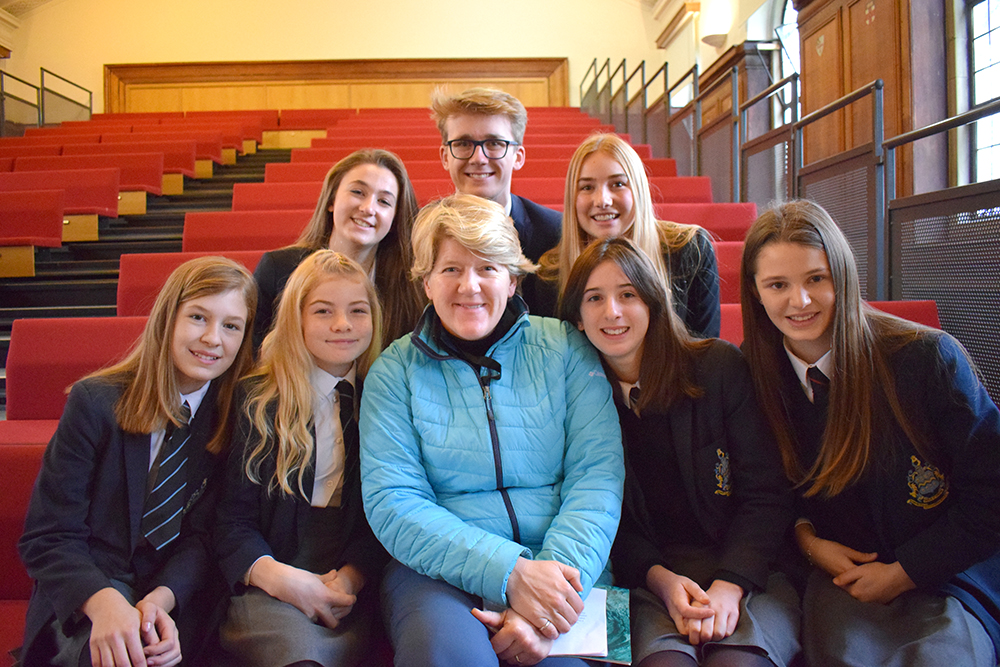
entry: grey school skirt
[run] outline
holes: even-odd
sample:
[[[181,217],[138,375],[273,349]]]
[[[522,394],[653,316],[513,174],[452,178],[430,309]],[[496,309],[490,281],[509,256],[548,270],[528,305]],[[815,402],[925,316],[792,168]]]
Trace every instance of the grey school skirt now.
[[[935,667],[950,665],[965,667],[995,667],[998,659],[992,642],[981,622],[954,597],[910,591],[901,595],[887,605],[859,601],[835,585],[828,574],[814,569],[809,577],[803,601],[803,646],[810,665],[830,666]]]
[[[666,651],[675,651],[687,654],[699,662],[715,646],[745,648],[767,657],[778,667],[786,667],[800,649],[798,640],[799,628],[798,598],[792,586],[782,574],[771,574],[765,592],[745,594],[740,604],[740,616],[733,634],[717,642],[710,642],[696,646],[691,645],[686,636],[679,633],[664,604],[657,596],[645,589],[631,590],[631,613],[633,666],[651,654]]]

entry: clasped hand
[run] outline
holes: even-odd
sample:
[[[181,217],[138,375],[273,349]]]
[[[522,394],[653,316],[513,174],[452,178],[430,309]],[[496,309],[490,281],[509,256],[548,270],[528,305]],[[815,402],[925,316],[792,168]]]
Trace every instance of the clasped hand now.
[[[890,564],[878,562],[876,552],[865,553],[857,551],[838,542],[814,537],[809,545],[812,562],[833,577],[833,583],[847,592],[858,601],[887,604],[904,592],[913,589],[915,585],[898,561]]]
[[[739,586],[723,580],[715,580],[707,592],[691,579],[673,572],[657,564],[647,572],[647,587],[662,600],[679,633],[687,636],[690,643],[694,645],[710,641],[718,641],[732,634],[735,630],[739,617],[743,589]]]
[[[260,588],[271,596],[294,606],[314,622],[320,622],[327,627],[333,629],[351,612],[356,601],[355,583],[347,576],[343,576],[336,570],[320,575],[287,565],[268,557],[262,559],[255,564],[251,572],[251,584]]]
[[[169,613],[175,603],[173,592],[162,586],[151,592],[134,606],[117,590],[110,587],[99,590],[84,603],[80,610],[91,620],[92,627],[89,644],[92,666],[97,667],[171,667],[180,663],[182,657],[175,623]]]
[[[555,640],[561,633],[567,633],[585,607],[580,594],[583,588],[577,568],[556,561],[544,560],[530,560],[520,557],[508,579],[506,591],[509,606],[548,639]]]
[[[512,609],[508,608],[502,612],[487,611],[476,609],[471,610],[472,614],[492,632],[491,644],[498,658],[507,662],[528,665],[534,665],[547,657],[554,641],[544,636],[522,616]]]

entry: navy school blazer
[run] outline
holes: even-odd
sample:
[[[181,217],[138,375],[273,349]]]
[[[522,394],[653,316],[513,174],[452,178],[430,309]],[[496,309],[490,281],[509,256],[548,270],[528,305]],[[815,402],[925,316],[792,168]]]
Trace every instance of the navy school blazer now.
[[[206,538],[214,508],[213,477],[218,467],[218,457],[204,450],[219,424],[215,405],[218,388],[213,382],[192,421],[185,514],[179,538],[157,553],[148,548],[136,553],[144,540],[140,526],[146,494],[150,452],[150,434],[127,433],[120,428],[113,412],[123,386],[103,379],[87,379],[74,384],[57,429],[46,450],[41,470],[35,483],[19,548],[20,555],[35,584],[27,613],[22,662],[33,665],[33,650],[42,630],[55,618],[72,635],[77,610],[96,592],[111,585],[112,578],[130,582],[139,598],[160,584],[170,588],[178,601],[172,616],[177,616],[202,586],[211,568]]]
[[[242,408],[243,400],[237,402],[233,442],[227,466],[223,493],[217,508],[217,523],[215,546],[223,572],[233,592],[238,593],[243,590],[243,579],[250,566],[261,556],[271,556],[280,562],[288,563],[297,555],[311,504],[297,492],[289,495],[277,490],[268,492],[268,483],[275,475],[276,455],[273,447],[260,465],[261,484],[255,484],[247,476],[245,470],[245,456],[260,441]],[[346,461],[342,505],[348,524],[344,533],[349,536],[336,558],[337,568],[349,563],[356,567],[365,575],[368,587],[388,560],[388,556],[372,532],[363,511],[360,476],[358,422],[355,418],[345,432]],[[314,448],[310,464],[304,474],[303,485],[307,493],[312,493],[316,453]],[[358,406],[362,391],[362,382],[357,382],[354,399]],[[238,395],[245,396],[247,391],[244,385]],[[273,423],[273,404],[268,415]]]

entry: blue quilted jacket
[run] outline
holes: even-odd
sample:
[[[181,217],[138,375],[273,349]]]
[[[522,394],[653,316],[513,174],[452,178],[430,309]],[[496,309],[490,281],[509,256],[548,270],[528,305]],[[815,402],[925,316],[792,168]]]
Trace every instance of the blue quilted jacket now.
[[[559,320],[529,316],[519,296],[507,305],[519,313],[515,325],[487,352],[500,366],[499,376],[448,354],[429,337],[438,316],[429,305],[415,332],[394,342],[379,358],[366,377],[360,418],[362,482],[365,510],[373,531],[392,556],[410,568],[496,603],[506,604],[506,583],[518,557],[561,561],[579,569],[586,594],[604,570],[619,522],[624,474],[620,429],[609,386],[594,350],[581,334]]]

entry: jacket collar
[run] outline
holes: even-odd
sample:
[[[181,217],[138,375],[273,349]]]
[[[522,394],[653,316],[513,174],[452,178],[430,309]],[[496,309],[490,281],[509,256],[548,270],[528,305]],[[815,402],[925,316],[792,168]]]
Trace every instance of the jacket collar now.
[[[441,323],[432,303],[425,308],[411,335],[411,340],[415,347],[432,359],[439,361],[443,360],[456,359],[454,355],[444,349],[433,339],[432,332],[435,325]],[[514,324],[506,334],[491,347],[487,354],[492,357],[495,350],[520,333],[524,327],[531,326],[528,317],[528,307],[520,295],[516,294],[508,300],[507,307],[509,312],[512,308],[517,316]]]

